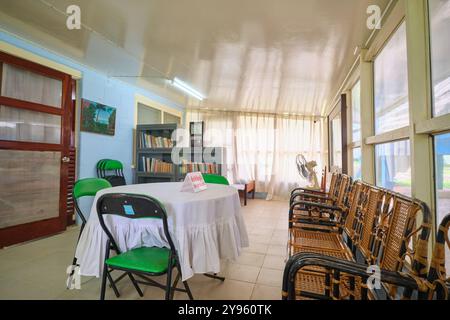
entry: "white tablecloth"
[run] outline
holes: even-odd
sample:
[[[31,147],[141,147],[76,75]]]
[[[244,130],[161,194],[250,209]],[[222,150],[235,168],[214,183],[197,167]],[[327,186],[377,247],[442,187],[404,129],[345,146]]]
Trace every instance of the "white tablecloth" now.
[[[102,190],[96,196],[88,220],[77,247],[76,255],[80,268],[80,275],[100,277],[103,267],[107,237],[100,226],[96,209],[96,202],[101,195],[109,193],[127,193],[147,195],[154,197],[164,204],[166,209],[171,236],[177,249],[180,260],[183,281],[188,279],[196,273],[202,274],[211,272],[216,273],[220,272],[220,259],[235,259],[241,254],[241,249],[249,245],[248,236],[242,215],[238,192],[235,188],[222,185],[208,184],[208,189],[197,194],[179,192],[183,183],[159,183],[123,186]],[[105,216],[105,222],[111,227],[111,218],[114,223],[114,227],[110,229],[121,251],[125,252],[138,247],[168,246],[162,227],[161,221],[150,219],[129,219],[118,216]]]

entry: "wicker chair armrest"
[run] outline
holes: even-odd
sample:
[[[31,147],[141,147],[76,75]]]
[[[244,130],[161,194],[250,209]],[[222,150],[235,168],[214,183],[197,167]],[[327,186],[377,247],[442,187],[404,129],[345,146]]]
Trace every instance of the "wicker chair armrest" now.
[[[323,210],[336,211],[341,211],[339,212],[345,211],[340,207],[336,206],[322,203],[319,203],[307,201],[295,201],[291,206],[291,210],[292,210],[296,209],[294,208],[300,205],[307,208],[308,209],[315,208]]]
[[[316,190],[305,188],[297,188],[291,191],[291,195],[298,192],[303,193],[307,193],[323,195],[327,195],[327,192],[322,191],[320,190]]]
[[[298,192],[300,193],[296,193],[292,194],[291,199],[292,202],[296,197],[307,198],[311,198],[320,200],[324,200],[324,201],[328,200],[332,200],[328,195],[324,194],[317,194],[302,192]]]
[[[296,274],[302,269],[306,267],[322,267],[364,279],[368,279],[371,275],[367,271],[368,266],[366,265],[350,261],[342,260],[328,256],[311,253],[300,253],[291,257],[286,264],[283,277],[283,300],[290,300],[295,299],[295,287],[291,284],[295,283]],[[419,278],[415,278],[410,275],[387,270],[380,270],[380,281],[383,283],[403,287],[412,290],[426,291],[427,290],[425,281]]]

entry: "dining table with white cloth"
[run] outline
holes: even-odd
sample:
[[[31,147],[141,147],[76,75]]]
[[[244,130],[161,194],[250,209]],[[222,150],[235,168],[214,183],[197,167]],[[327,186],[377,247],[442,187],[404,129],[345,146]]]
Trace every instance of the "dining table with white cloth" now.
[[[187,280],[195,274],[220,273],[221,259],[236,260],[244,248],[249,246],[248,236],[242,213],[238,191],[230,186],[215,184],[207,184],[207,190],[197,193],[180,191],[183,183],[154,183],[150,184],[129,185],[110,188],[99,191],[95,196],[88,220],[79,240],[75,255],[80,268],[80,275],[100,277],[102,273],[106,249],[106,244],[108,239],[99,222],[96,205],[98,198],[106,194],[116,193],[135,194],[149,196],[157,199],[164,205],[167,215],[170,234],[178,253],[182,274],[182,281]],[[125,252],[140,247],[168,247],[161,220],[155,219],[133,219],[114,215],[104,216],[106,224],[110,230],[121,252]]]

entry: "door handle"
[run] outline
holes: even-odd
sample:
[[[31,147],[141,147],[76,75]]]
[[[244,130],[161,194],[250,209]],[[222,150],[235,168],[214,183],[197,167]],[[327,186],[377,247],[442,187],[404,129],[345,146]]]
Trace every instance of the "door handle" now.
[[[69,163],[70,162],[70,158],[68,157],[63,157],[62,160],[63,163]]]

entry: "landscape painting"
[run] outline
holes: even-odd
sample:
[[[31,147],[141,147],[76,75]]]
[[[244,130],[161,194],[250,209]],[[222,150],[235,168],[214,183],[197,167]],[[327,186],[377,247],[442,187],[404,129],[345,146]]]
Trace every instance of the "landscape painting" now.
[[[115,136],[116,108],[111,107],[98,103],[83,99],[82,98],[81,119],[81,131],[101,134]]]

